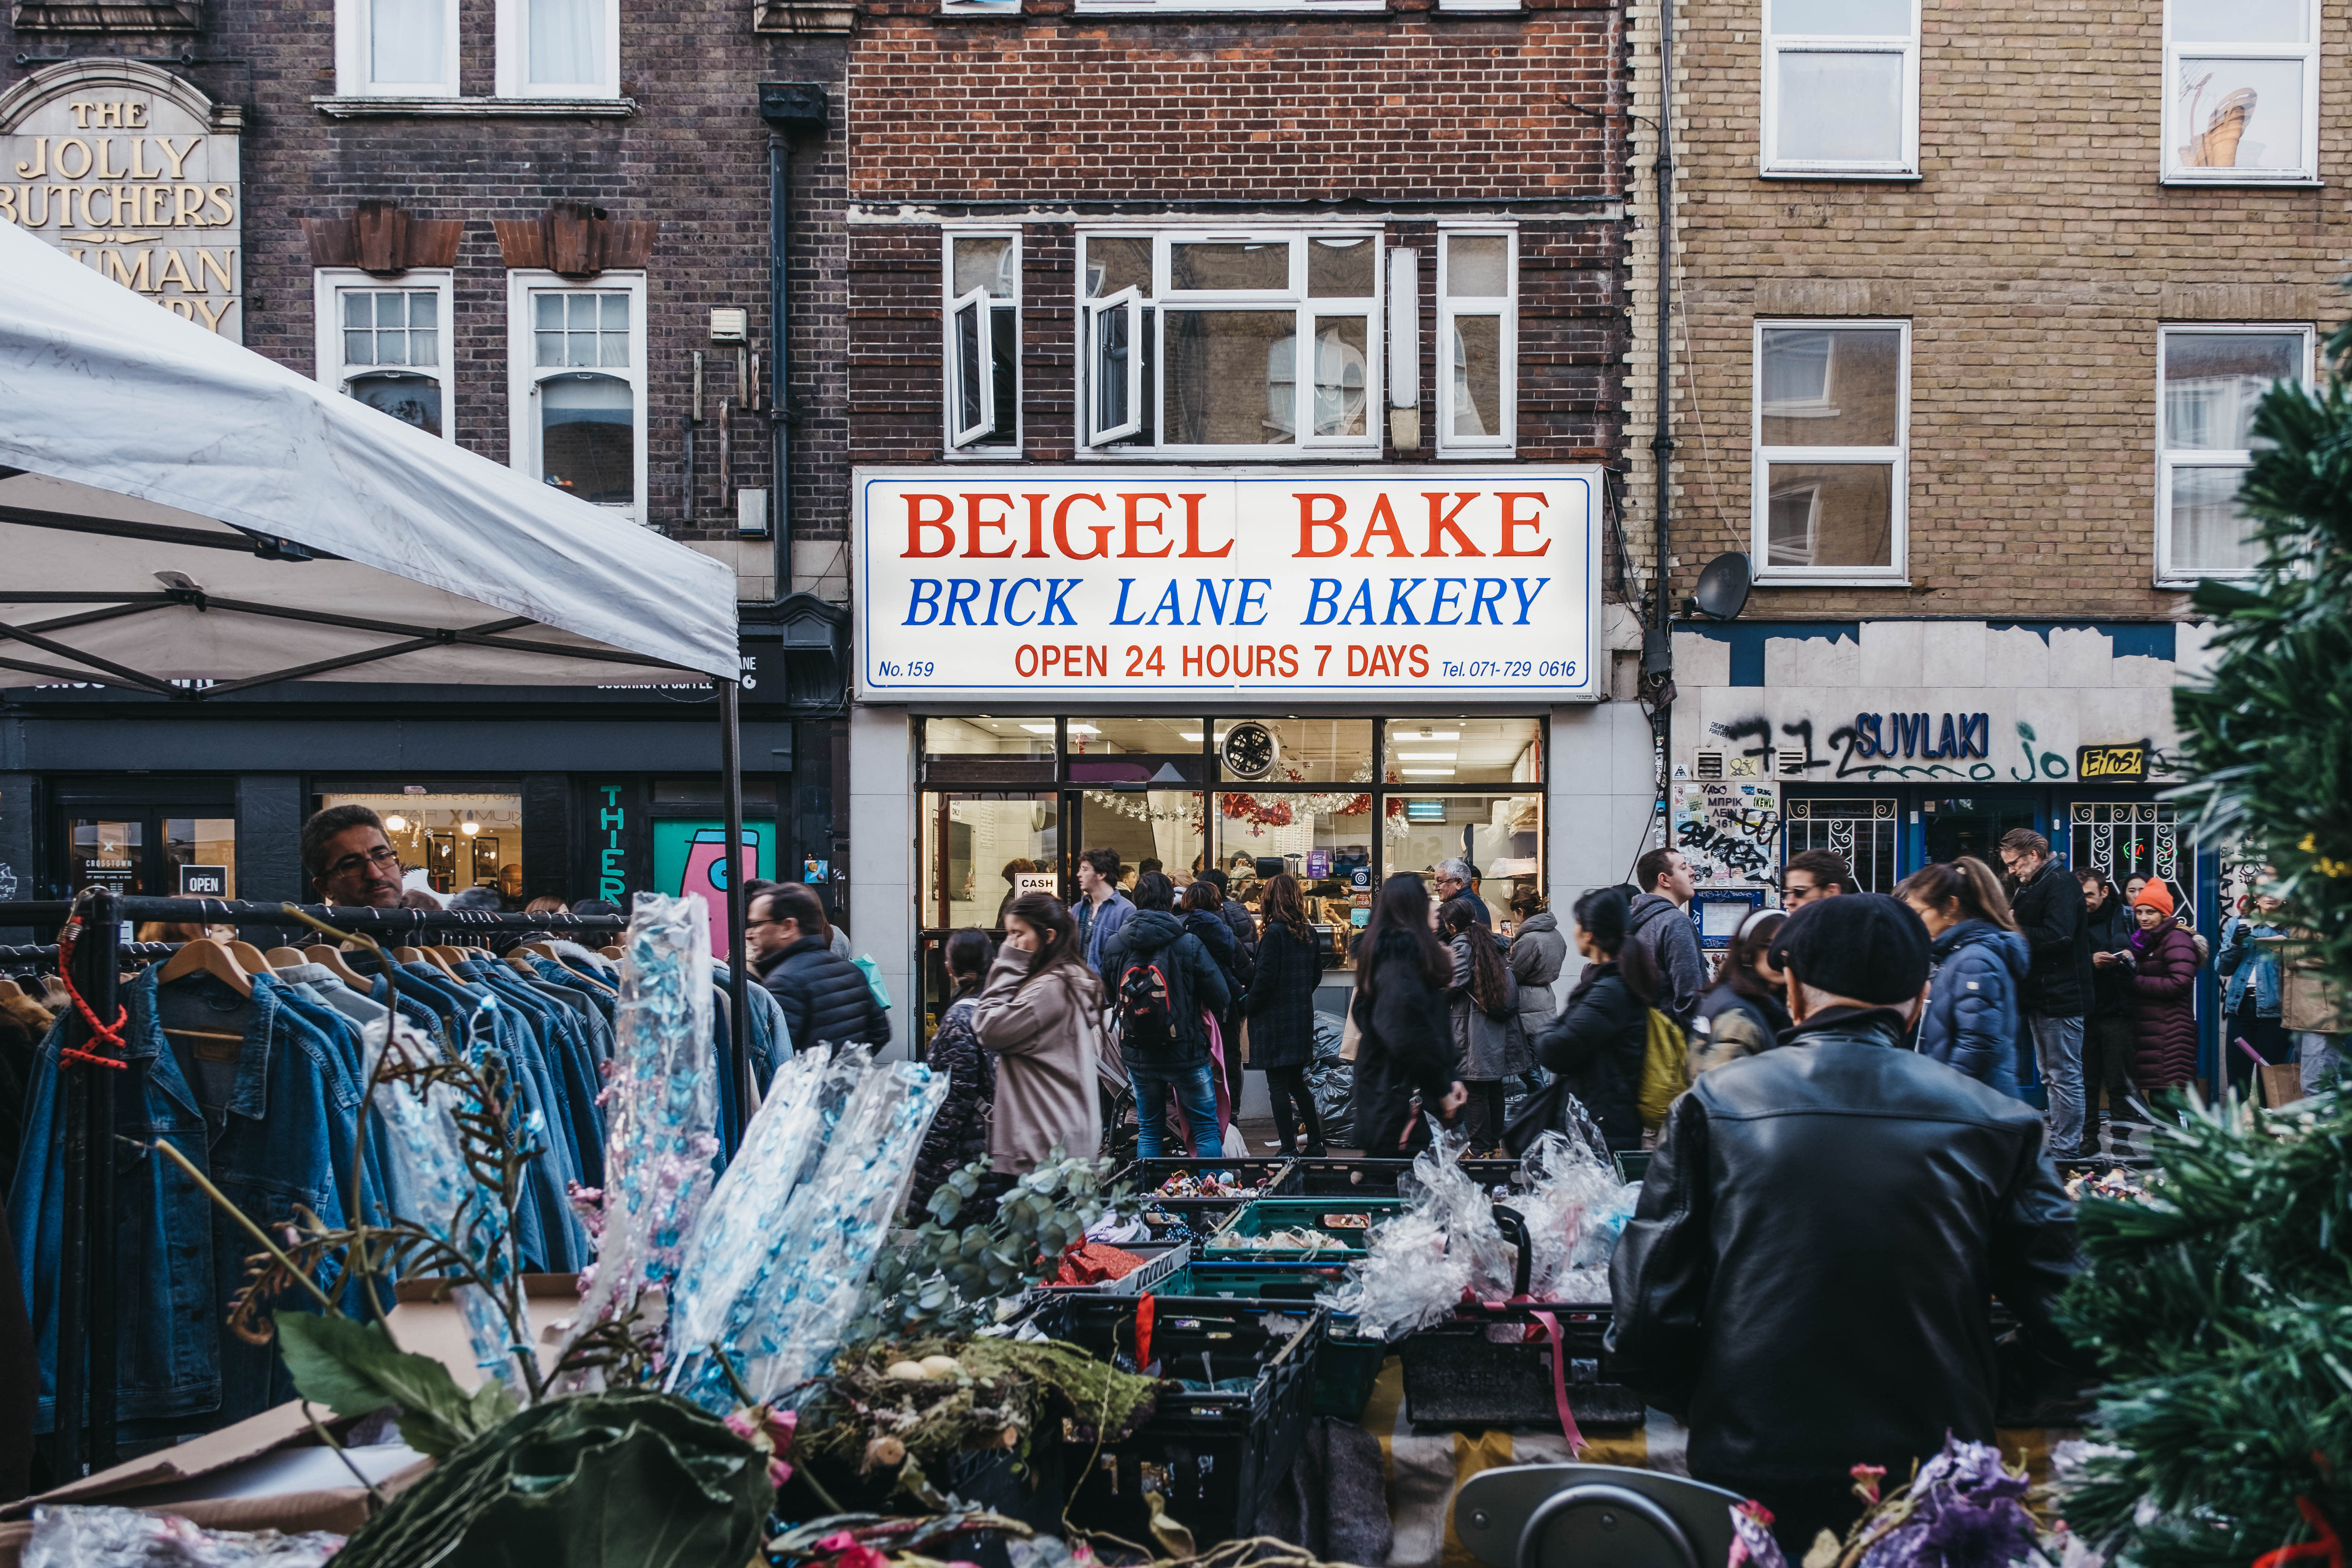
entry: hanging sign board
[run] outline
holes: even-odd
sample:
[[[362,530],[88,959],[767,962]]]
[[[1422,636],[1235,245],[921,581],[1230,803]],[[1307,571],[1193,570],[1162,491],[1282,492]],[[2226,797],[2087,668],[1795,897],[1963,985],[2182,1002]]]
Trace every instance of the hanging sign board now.
[[[228,875],[226,866],[183,864],[178,868],[179,897],[224,899],[227,897]]]
[[[1597,699],[1601,468],[1592,466],[1223,468],[1054,467],[861,469],[856,474],[853,537],[859,700],[890,701],[919,697],[1044,700],[1079,692],[1139,699],[1238,695],[1465,700]]]
[[[1058,874],[1051,870],[1013,872],[1013,893],[1016,898],[1033,893],[1040,893],[1058,897],[1059,888]]]
[[[243,257],[240,161],[241,109],[215,104],[189,82],[155,68],[118,58],[90,58],[36,69],[0,96],[0,218],[23,227],[90,268],[235,342],[242,342]]]

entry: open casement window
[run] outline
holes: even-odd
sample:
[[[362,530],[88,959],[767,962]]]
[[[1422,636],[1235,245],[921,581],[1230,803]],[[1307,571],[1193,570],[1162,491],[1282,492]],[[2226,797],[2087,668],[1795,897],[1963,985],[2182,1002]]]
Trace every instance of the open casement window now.
[[[2252,521],[2238,506],[2237,490],[2260,443],[2251,431],[2254,412],[2262,397],[2281,380],[2308,384],[2312,376],[2313,331],[2308,326],[2168,326],[2160,331],[2159,477],[2156,580],[2160,586],[2190,587],[2199,578],[2249,576],[2259,567],[2263,555]]]
[[[388,283],[354,269],[321,268],[314,275],[318,380],[433,436],[455,439],[449,336],[452,275],[446,271],[415,269]]]
[[[509,398],[513,465],[583,500],[620,510],[633,521],[645,522],[646,461],[645,280],[642,275],[606,273],[592,283],[572,284],[546,272],[509,272],[511,370]]]
[[[1509,233],[1483,234],[1448,231],[1441,235],[1439,267],[1439,399],[1436,447],[1439,454],[1491,454],[1513,448],[1516,430],[1516,236]]]
[[[336,89],[340,97],[457,97],[458,93],[458,0],[338,0],[336,10]]]
[[[1918,0],[1766,0],[1768,26],[1764,49],[1762,173],[1813,176],[1906,177],[1917,174],[1919,43]]]
[[[496,0],[495,75],[498,96],[512,98],[618,98],[619,0]]]
[[[1896,321],[1786,321],[1756,324],[1753,426],[1754,485],[1751,551],[1762,582],[1896,583],[1906,572],[1908,322]]]
[[[2168,0],[2165,8],[2165,95],[2163,110],[2163,179],[2172,183],[2315,183],[2319,79],[2318,6],[2315,0]]]
[[[945,242],[946,337],[943,348],[946,439],[949,450],[983,456],[1017,457],[1020,442],[1018,235],[950,235]]]
[[[1381,431],[1377,416],[1380,242],[1376,232],[1289,231],[1098,233],[1081,237],[1082,389],[1089,447],[1122,443],[1124,450],[1171,456],[1239,454],[1270,458],[1337,450],[1378,455]]]

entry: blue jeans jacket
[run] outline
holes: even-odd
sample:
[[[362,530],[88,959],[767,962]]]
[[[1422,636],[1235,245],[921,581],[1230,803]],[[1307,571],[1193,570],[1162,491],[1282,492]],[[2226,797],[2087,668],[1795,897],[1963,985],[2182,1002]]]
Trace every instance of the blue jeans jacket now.
[[[2250,985],[2254,996],[2257,1017],[2279,1017],[2282,1013],[2281,974],[2276,949],[2252,946],[2255,939],[2284,935],[2283,929],[2266,922],[2250,921],[2241,917],[2232,919],[2224,928],[2221,950],[2216,960],[2217,973],[2227,977],[2223,994],[2224,1016],[2237,1014]]]
[[[256,976],[250,1004],[208,975],[173,983],[175,1017],[197,1004],[247,1019],[234,1057],[194,1080],[162,1030],[154,969],[125,987],[127,1070],[114,1075],[115,1133],[145,1144],[167,1140],[252,1219],[266,1226],[290,1219],[297,1203],[331,1220],[340,1218],[362,1085],[338,1046],[270,975]],[[224,1328],[224,1305],[242,1281],[251,1239],[165,1157],[116,1144],[117,1213],[97,1218],[96,1236],[116,1247],[121,1359],[116,1373],[120,1413],[125,1423],[164,1422],[207,1415],[214,1426],[245,1418],[294,1396],[275,1347],[246,1345]],[[42,1045],[27,1098],[23,1153],[10,1194],[10,1215],[41,1369],[37,1431],[53,1423],[64,1175],[59,1026]]]

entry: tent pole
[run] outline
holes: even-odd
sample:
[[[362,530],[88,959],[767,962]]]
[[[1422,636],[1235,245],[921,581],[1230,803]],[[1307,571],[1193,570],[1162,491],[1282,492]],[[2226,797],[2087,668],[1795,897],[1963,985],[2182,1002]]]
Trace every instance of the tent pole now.
[[[730,1153],[740,1146],[745,1122],[751,1076],[747,1069],[747,979],[745,955],[747,913],[740,852],[743,836],[739,684],[733,680],[714,678],[720,710],[720,742],[725,816],[728,918],[728,963],[730,980],[730,1058],[727,1066],[734,1089],[728,1136]]]

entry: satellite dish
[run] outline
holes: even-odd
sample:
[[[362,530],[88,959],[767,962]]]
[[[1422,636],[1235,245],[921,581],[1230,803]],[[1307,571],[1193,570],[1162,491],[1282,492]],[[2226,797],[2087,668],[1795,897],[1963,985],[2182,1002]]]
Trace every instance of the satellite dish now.
[[[1699,610],[1711,618],[1725,621],[1735,619],[1743,610],[1752,586],[1753,574],[1748,556],[1742,552],[1721,553],[1707,563],[1697,580],[1693,597]]]

